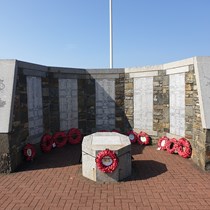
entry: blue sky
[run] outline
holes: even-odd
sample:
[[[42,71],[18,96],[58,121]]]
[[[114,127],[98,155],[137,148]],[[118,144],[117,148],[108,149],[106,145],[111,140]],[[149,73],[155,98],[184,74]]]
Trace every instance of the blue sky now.
[[[51,66],[75,67],[88,68],[109,68],[109,0],[0,0],[0,59],[16,59]],[[113,0],[113,42],[114,52],[113,56],[115,68],[122,67],[131,67],[160,64],[187,58],[194,56],[210,56],[210,0]]]

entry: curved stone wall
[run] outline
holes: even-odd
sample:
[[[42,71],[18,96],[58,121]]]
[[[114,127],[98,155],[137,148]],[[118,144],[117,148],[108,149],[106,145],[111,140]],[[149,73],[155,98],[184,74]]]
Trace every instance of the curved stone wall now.
[[[14,60],[0,60],[0,137],[0,172],[8,172],[13,171],[23,162],[22,149],[26,143],[32,143],[36,145],[38,150],[41,137],[45,132],[54,132],[62,130],[66,131],[72,127],[78,127],[85,136],[99,130],[108,130],[117,129],[124,133],[132,129],[146,131],[152,138],[152,143],[156,144],[158,139],[163,135],[176,138],[185,137],[190,141],[193,148],[192,160],[203,169],[210,170],[210,138],[209,134],[210,124],[210,115],[208,107],[210,96],[208,70],[210,67],[210,57],[195,57],[189,59],[156,66],[149,66],[137,68],[113,69],[78,69],[70,68],[50,67]],[[5,98],[7,98],[6,104],[2,105]],[[5,92],[5,84],[8,88]]]

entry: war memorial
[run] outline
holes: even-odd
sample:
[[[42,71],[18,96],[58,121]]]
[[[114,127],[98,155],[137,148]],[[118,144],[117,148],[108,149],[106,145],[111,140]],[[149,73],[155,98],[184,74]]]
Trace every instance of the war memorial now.
[[[0,173],[7,173],[13,172],[26,161],[23,151],[26,145],[33,145],[38,156],[42,155],[40,144],[43,135],[58,132],[62,138],[73,128],[79,130],[83,137],[82,160],[89,163],[83,165],[84,175],[95,181],[102,179],[109,180],[108,176],[103,177],[103,171],[107,169],[98,170],[97,160],[97,154],[108,149],[108,153],[113,159],[104,164],[115,166],[112,175],[117,182],[132,173],[131,164],[130,143],[127,136],[128,131],[145,132],[150,136],[152,145],[157,145],[159,139],[163,136],[176,139],[185,138],[191,145],[191,158],[195,165],[204,170],[210,170],[210,78],[209,74],[210,66],[210,57],[193,57],[187,59],[155,66],[113,69],[81,69],[46,66],[17,60],[0,60]],[[95,173],[86,174],[88,166]],[[119,170],[123,171],[126,164],[127,168],[120,176]],[[57,142],[57,146],[62,146],[63,142]],[[120,131],[118,133],[110,132],[114,130]],[[45,150],[50,149],[46,145]],[[32,156],[30,150],[28,156]],[[99,131],[109,131],[108,133]]]

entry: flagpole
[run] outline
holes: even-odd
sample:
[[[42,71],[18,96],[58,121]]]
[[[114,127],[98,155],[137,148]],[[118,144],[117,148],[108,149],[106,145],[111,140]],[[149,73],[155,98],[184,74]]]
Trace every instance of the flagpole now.
[[[113,30],[112,21],[112,0],[109,0],[109,7],[110,21],[110,67],[112,70],[113,66],[113,39],[112,41],[113,37],[113,33],[112,28]]]

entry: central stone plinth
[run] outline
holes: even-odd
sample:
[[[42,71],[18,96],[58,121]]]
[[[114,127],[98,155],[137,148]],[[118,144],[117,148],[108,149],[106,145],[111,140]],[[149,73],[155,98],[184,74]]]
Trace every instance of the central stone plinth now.
[[[123,180],[131,175],[131,144],[128,136],[123,135],[115,132],[98,132],[84,137],[82,144],[82,172],[83,176],[90,179],[94,181],[103,182],[110,182]],[[100,169],[96,163],[96,157],[108,150],[116,156],[117,162],[117,166],[113,172],[105,172]],[[113,159],[108,156],[104,156],[100,162],[103,168],[106,169],[107,166],[114,164]]]

